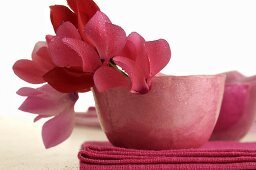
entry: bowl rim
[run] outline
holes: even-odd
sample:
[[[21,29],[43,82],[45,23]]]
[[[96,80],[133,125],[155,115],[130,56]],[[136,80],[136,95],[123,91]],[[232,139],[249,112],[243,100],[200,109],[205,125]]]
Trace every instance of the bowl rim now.
[[[183,75],[179,76],[173,75],[159,75],[152,78],[154,79],[158,79],[169,78],[178,80],[191,79],[209,79],[218,78],[218,77],[223,79],[225,80],[227,76],[225,75],[227,74],[219,74],[205,75],[201,74],[203,75]]]

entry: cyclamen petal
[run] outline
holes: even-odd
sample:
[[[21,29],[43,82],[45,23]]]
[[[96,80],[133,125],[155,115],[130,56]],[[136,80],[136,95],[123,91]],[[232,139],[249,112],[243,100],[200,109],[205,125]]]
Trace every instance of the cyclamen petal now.
[[[152,77],[162,70],[164,66],[166,66],[170,59],[171,55],[170,47],[166,41],[161,39],[156,41],[146,42],[144,38],[136,32],[132,32],[128,37],[124,48],[121,52],[121,56],[124,58],[114,57],[114,61],[120,66],[127,71],[132,81],[132,87],[133,91],[141,93],[147,93],[151,85],[151,81]]]
[[[62,105],[63,105],[62,101],[57,101],[53,99],[49,99],[48,97],[50,96],[46,96],[42,95],[43,96],[29,96],[22,104],[19,108],[19,110],[26,112],[32,113],[35,114],[51,115],[52,116],[61,111],[64,109]]]
[[[48,45],[49,51],[52,57],[52,59],[55,65],[59,67],[82,67],[82,60],[80,56],[72,49],[68,47],[68,46],[64,44],[61,37],[56,37],[51,40]]]
[[[20,88],[16,93],[21,96],[31,96],[40,94],[42,93],[38,90],[33,88],[27,87],[22,87],[24,88]]]
[[[54,88],[59,91],[65,93],[81,92],[85,92],[90,90],[90,88],[94,86],[92,73],[80,72],[73,71],[70,69],[58,67],[56,67],[43,76],[44,80]]]
[[[75,12],[77,19],[78,25],[78,29],[84,40],[86,40],[86,36],[83,31],[84,31],[84,28],[87,23],[93,16],[96,12],[100,10],[96,3],[92,0],[67,0],[68,4],[73,11]]]
[[[133,55],[137,56],[135,57],[137,58],[141,56],[142,54],[145,55],[144,52],[145,54],[145,40],[141,35],[136,32],[132,32],[131,35],[130,33],[127,39],[127,42],[132,42],[136,49],[137,50],[135,50]]]
[[[103,59],[108,60],[112,57],[120,53],[125,44],[126,40],[126,35],[124,30],[120,27],[116,25],[112,24],[108,17],[103,13],[99,11],[90,19],[90,20],[87,24],[84,29],[84,32],[87,38],[88,42],[96,48],[102,60]]]
[[[41,87],[36,89],[30,88],[22,88],[16,93],[22,96],[28,96],[27,98],[22,104],[19,108],[19,110],[36,114],[47,116],[53,116],[61,112],[65,109],[67,105],[74,103],[77,99],[73,100],[69,94],[64,94],[57,91],[48,85],[45,85]]]
[[[93,72],[102,64],[98,55],[94,48],[92,47],[87,43],[83,41],[69,38],[65,38],[62,40],[64,44],[65,44],[72,49],[81,57],[83,64],[83,71],[86,72]]]
[[[38,121],[43,118],[47,118],[52,116],[49,115],[39,115],[34,118],[34,123]]]
[[[106,57],[109,58],[110,58],[119,54],[121,50],[125,46],[126,38],[126,34],[124,30],[119,26],[109,23],[105,23],[106,32],[106,36],[105,39],[107,48],[105,54]]]
[[[65,38],[81,39],[81,38],[77,30],[74,25],[73,25],[69,22],[65,22],[59,27],[56,33],[56,36],[46,36],[46,38],[48,45],[49,52],[51,55],[52,60],[55,65],[61,67],[81,67],[82,65],[82,60],[80,56],[73,50],[67,46],[63,43],[62,39]]]
[[[136,61],[137,54],[136,56],[135,53],[137,53],[136,48],[134,44],[135,43],[133,43],[127,39],[126,43],[124,47],[118,56],[122,56],[128,58],[129,58],[134,61]]]
[[[150,65],[149,61],[150,61],[147,55],[145,47],[145,40],[142,36],[135,32],[133,32],[128,36],[127,41],[133,43],[134,47],[135,45],[135,50],[133,54],[132,55],[136,56],[135,61],[136,65],[141,68],[142,71],[143,69],[144,75],[147,79],[148,78],[150,74]]]
[[[61,143],[67,139],[71,134],[73,129],[74,123],[74,112],[73,107],[72,107],[65,109],[63,112],[53,118],[49,120],[43,125],[42,132],[42,136],[45,147],[46,148],[50,148],[55,146]]]
[[[42,69],[46,72],[50,70],[55,67],[53,63],[50,55],[48,49],[46,42],[43,42],[41,41],[36,43],[32,53],[32,61],[41,66]]]
[[[68,4],[73,11],[74,11],[77,15],[79,11],[81,15],[85,15],[86,16],[91,17],[99,10],[100,10],[96,3],[92,0],[67,0]]]
[[[122,75],[122,73],[113,68],[106,66],[101,66],[95,73],[93,78],[94,80],[95,85],[98,91],[101,92],[105,91],[112,88],[123,86],[128,88],[129,84],[129,81],[127,77],[126,79],[125,75]]]
[[[21,96],[34,96],[43,94],[44,95],[48,95],[49,97],[57,100],[62,97],[68,94],[61,93],[56,90],[49,85],[45,84],[47,85],[44,85],[40,87],[35,89],[36,88],[24,87],[20,88],[16,93]]]
[[[75,26],[73,24],[69,22],[63,22],[65,23],[61,24],[56,33],[56,37],[57,36],[64,38],[68,38],[81,39],[81,37]]]
[[[159,40],[146,42],[145,46],[148,58],[149,58],[150,70],[150,77],[152,77],[156,75],[159,72],[167,65],[171,58],[171,53],[169,45],[167,41],[165,40],[161,39]]]
[[[50,6],[50,16],[53,27],[55,31],[56,32],[60,25],[64,22],[68,21],[72,23],[73,25],[77,26],[77,21],[76,16],[68,7],[61,5],[53,5],[55,6]]]
[[[85,36],[86,34],[87,41],[97,49],[101,57],[102,55],[105,55],[101,53],[106,49],[106,42],[103,42],[103,41],[105,34],[105,23],[111,23],[110,19],[103,13],[99,11],[88,21],[89,22],[85,25],[84,32]],[[104,57],[106,56],[102,56]]]
[[[39,65],[32,61],[30,60],[22,59],[17,61],[16,61],[14,65],[13,66],[13,70],[16,75],[23,80],[29,83],[36,84],[44,83],[46,81],[41,77],[45,74],[45,70]]]
[[[85,26],[87,23],[96,12],[100,10],[96,3],[92,0],[67,0],[68,4],[70,7],[74,12],[73,12],[67,7],[60,5],[50,6],[51,12],[51,21],[55,31],[56,32],[57,30],[63,22],[69,21],[70,22],[77,28],[84,40],[86,40],[86,36],[85,36],[83,31]]]
[[[89,0],[78,0],[77,3],[78,10],[77,13],[78,25],[78,29],[84,40],[87,40],[87,38],[85,34],[84,33],[84,28],[85,26],[88,22],[99,9],[98,7],[93,1]]]
[[[76,8],[78,8],[77,5],[76,1],[78,0],[67,0],[67,3],[70,8],[71,8],[76,14],[78,9]]]
[[[38,115],[34,120],[34,122],[38,121],[39,119],[53,116],[55,117],[51,119],[44,124],[42,130],[42,135],[44,143],[46,148],[52,147],[62,142],[69,137],[72,131],[74,122],[74,105],[78,98],[78,94],[76,93],[64,94],[57,91],[48,85],[45,85],[37,89],[29,88],[21,88],[17,93],[23,96],[28,96],[27,98],[19,108],[24,111],[33,113]]]
[[[42,86],[41,87],[36,89],[39,93],[42,93],[47,95],[51,98],[56,99],[54,100],[59,100],[61,98],[66,96],[68,94],[62,93],[58,91],[48,84]]]
[[[135,61],[134,61],[130,59],[125,57],[117,56],[118,57],[114,57],[113,59],[115,63],[127,72],[130,78],[132,83],[131,92],[135,93],[139,93],[143,94],[148,92],[150,87],[149,86],[147,83],[147,82],[146,78],[142,69],[136,65]]]

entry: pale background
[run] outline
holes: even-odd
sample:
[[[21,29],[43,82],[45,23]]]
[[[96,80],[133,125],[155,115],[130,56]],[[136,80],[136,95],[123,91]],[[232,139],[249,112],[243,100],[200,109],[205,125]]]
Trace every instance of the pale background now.
[[[152,40],[160,38],[165,38],[170,44],[172,51],[172,58],[169,64],[163,71],[164,73],[178,75],[203,74],[213,74],[233,70],[238,70],[247,75],[256,74],[255,64],[256,52],[256,1],[252,0],[217,0],[213,1],[205,0],[156,0],[96,0],[102,11],[106,13],[114,23],[121,26],[125,29],[127,34],[133,31],[136,31],[145,37],[146,40]],[[58,4],[66,4],[65,0],[13,0],[1,2],[0,13],[0,19],[1,23],[0,32],[1,43],[0,52],[1,59],[0,66],[0,82],[1,106],[0,115],[13,115],[18,113],[17,108],[24,99],[15,94],[16,90],[23,86],[32,86],[24,82],[14,75],[12,71],[12,66],[15,61],[22,58],[29,58],[34,45],[38,40],[44,40],[45,34],[54,34],[49,18],[49,5]],[[79,110],[83,110],[89,105],[94,104],[91,95],[84,94],[76,107]]]
[[[172,58],[170,62],[163,72],[167,74],[180,75],[203,74],[214,74],[232,70],[238,70],[246,75],[251,75],[256,74],[255,62],[256,52],[256,0],[217,0],[213,1],[207,0],[112,0],[96,0],[102,11],[106,13],[114,23],[121,26],[125,29],[127,34],[133,31],[136,31],[145,37],[146,40],[152,40],[160,38],[166,39],[170,44],[172,51]],[[23,126],[22,122],[26,122],[27,138],[33,140],[33,135],[37,135],[35,142],[38,142],[43,152],[43,147],[40,138],[40,132],[41,124],[32,124],[33,115],[26,113],[16,110],[24,99],[14,94],[20,87],[25,86],[37,87],[24,82],[14,75],[12,71],[12,66],[16,60],[24,58],[29,59],[34,45],[37,41],[44,40],[45,34],[54,34],[49,17],[49,5],[60,4],[66,4],[64,0],[16,0],[8,1],[6,0],[1,2],[0,9],[0,39],[1,43],[0,52],[0,127],[0,134],[7,134],[12,132],[14,137],[10,139],[4,136],[0,136],[6,143],[20,133],[17,129]],[[79,111],[85,110],[88,106],[93,105],[93,99],[91,94],[83,94],[75,108]],[[13,121],[3,123],[6,118]],[[28,130],[35,127],[36,131]],[[33,152],[33,147],[27,150]],[[1,146],[0,151],[1,156],[1,150],[5,146]],[[18,131],[15,135],[15,127]],[[81,141],[75,143],[79,145]]]

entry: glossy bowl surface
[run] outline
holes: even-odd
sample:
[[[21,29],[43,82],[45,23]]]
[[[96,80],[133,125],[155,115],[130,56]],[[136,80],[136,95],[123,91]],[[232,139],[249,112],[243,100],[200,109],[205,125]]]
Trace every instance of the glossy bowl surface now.
[[[225,73],[227,78],[226,80],[224,94],[219,117],[216,124],[215,128],[211,137],[211,140],[222,140],[237,141],[243,138],[247,133],[255,120],[256,108],[256,76],[247,77],[236,71],[234,71]]]

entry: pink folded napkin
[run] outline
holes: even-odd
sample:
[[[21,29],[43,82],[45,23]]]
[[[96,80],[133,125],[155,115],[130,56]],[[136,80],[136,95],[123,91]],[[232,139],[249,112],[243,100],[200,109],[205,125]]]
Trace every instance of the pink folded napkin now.
[[[157,151],[149,150],[140,150],[121,148],[112,146],[109,142],[85,142],[82,146],[80,152],[77,154],[80,161],[80,169],[83,170],[91,169],[96,170],[121,170],[130,169],[128,170],[147,169],[149,170],[154,169],[158,170],[161,169],[256,169],[256,143],[221,142],[210,142],[202,147],[200,148],[172,150],[161,150]]]

